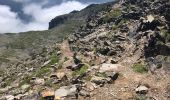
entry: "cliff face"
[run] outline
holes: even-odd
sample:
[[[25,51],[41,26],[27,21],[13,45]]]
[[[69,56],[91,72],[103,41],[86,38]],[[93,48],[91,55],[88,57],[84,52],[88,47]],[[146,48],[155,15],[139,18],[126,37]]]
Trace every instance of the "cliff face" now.
[[[104,11],[108,11],[113,4],[117,2],[108,2],[110,3],[100,4],[94,4],[90,5],[84,9],[80,11],[74,11],[68,14],[64,15],[58,16],[50,21],[49,25],[49,29],[51,29],[58,26],[59,25],[72,21],[75,23],[79,22],[82,23],[81,25],[84,25],[82,24],[86,21],[88,17],[96,14],[97,13]]]
[[[170,24],[170,4],[169,0],[118,0],[118,1],[102,4],[97,4],[91,5],[80,11],[74,11],[69,14],[56,17],[49,24],[49,30],[42,32],[34,32],[10,35],[11,34],[0,35],[0,48],[2,55],[0,54],[0,99],[4,99],[39,100],[43,99],[48,100],[57,100],[64,99],[68,100],[72,99],[83,100],[89,99],[90,100],[163,100],[169,100],[170,95]]]

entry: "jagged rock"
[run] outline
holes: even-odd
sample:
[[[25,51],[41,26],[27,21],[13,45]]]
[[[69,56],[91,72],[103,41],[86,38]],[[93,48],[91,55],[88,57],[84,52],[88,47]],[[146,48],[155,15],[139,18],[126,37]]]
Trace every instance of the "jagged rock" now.
[[[52,61],[50,60],[46,61],[42,66],[43,67],[47,65]]]
[[[153,22],[155,18],[154,19],[153,15],[148,15],[146,21],[147,22],[151,22],[149,23]]]
[[[135,89],[136,93],[142,94],[146,94],[148,92],[148,88],[145,86],[140,86]]]
[[[24,89],[23,90],[21,85],[21,88],[14,88],[7,92],[10,94],[21,94],[29,91],[27,90],[30,88]]]
[[[75,97],[77,95],[78,91],[76,85],[71,85],[73,86],[65,86],[61,87],[57,90],[55,92],[55,97],[62,99],[62,98],[69,97]]]
[[[116,80],[118,78],[119,74],[115,72],[106,72],[105,74],[112,80]]]
[[[40,100],[40,95],[37,93],[33,93],[29,94],[22,94],[15,96],[15,99],[18,100]]]
[[[124,18],[137,20],[141,18],[139,17],[143,14],[140,12],[130,12],[128,13],[123,15]]]
[[[44,85],[45,84],[45,80],[43,79],[38,78],[34,80],[34,83],[37,85]]]
[[[91,82],[96,83],[94,84],[102,86],[107,82],[105,77],[103,77],[93,76],[91,80]]]
[[[15,99],[19,100],[23,97],[25,96],[22,94],[17,94],[19,95],[15,96]]]
[[[89,97],[90,95],[90,93],[89,92],[85,90],[81,90],[79,93],[79,95],[86,97]]]
[[[138,30],[139,31],[145,31],[150,30],[154,30],[159,26],[161,26],[161,24],[157,19],[156,21],[152,15],[148,15],[146,19],[144,19],[146,18],[142,19],[142,22]]]
[[[14,100],[15,97],[12,95],[6,95],[8,96],[2,97],[2,100],[4,99],[7,100]]]
[[[41,92],[41,97],[45,99],[52,100],[55,98],[55,92],[52,90],[45,90]]]
[[[87,82],[85,87],[87,87],[85,88],[89,91],[94,91],[95,89],[96,88],[97,88],[95,84],[90,82]]]
[[[21,86],[21,89],[25,91],[26,90],[31,86],[29,84],[25,84]]]
[[[101,72],[108,72],[106,71],[113,72],[118,72],[121,67],[122,69],[122,65],[118,64],[109,64],[106,63],[102,64],[102,65],[99,70],[99,72],[103,73]]]
[[[57,78],[61,80],[65,77],[66,77],[66,73],[64,72],[59,72],[55,75],[57,75]]]
[[[9,91],[9,89],[13,88],[9,86],[5,88],[0,88],[0,93],[4,93],[8,91]]]
[[[80,69],[84,64],[76,64],[78,65],[74,65],[66,68],[73,70],[73,71],[76,70]]]

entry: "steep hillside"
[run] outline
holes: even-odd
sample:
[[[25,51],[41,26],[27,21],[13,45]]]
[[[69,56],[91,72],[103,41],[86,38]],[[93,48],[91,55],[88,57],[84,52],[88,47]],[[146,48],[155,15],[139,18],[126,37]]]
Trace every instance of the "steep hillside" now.
[[[69,14],[56,17],[49,24],[49,30],[41,32],[30,32],[15,34],[6,34],[0,35],[0,80],[0,100],[67,100],[105,100],[170,100],[170,19],[170,0],[116,0],[118,1],[103,4],[91,5],[81,11],[74,11]]]

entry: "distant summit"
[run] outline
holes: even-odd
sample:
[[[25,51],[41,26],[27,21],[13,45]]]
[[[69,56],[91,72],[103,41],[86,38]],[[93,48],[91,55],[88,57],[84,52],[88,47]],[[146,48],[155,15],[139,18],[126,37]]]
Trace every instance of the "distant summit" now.
[[[72,11],[71,13],[64,15],[58,16],[50,21],[49,25],[49,29],[51,29],[58,26],[59,25],[69,22],[72,22],[76,24],[76,23],[80,23],[80,26],[84,24],[88,17],[89,17],[96,14],[97,13],[104,11],[108,11],[112,8],[110,7],[116,2],[108,2],[110,3],[98,4],[92,4],[87,7],[84,9],[80,11]]]

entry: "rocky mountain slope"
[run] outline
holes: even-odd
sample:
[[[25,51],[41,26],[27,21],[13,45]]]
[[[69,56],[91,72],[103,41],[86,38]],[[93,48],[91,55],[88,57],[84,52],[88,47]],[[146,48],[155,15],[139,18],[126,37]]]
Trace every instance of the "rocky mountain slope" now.
[[[0,36],[0,62],[0,100],[73,100],[104,100],[102,99],[111,100],[170,100],[170,19],[170,0],[116,0],[118,1],[96,5],[91,5],[81,11],[74,11],[69,14],[56,17],[49,24],[49,30],[42,32],[32,32],[16,34],[4,34]]]

